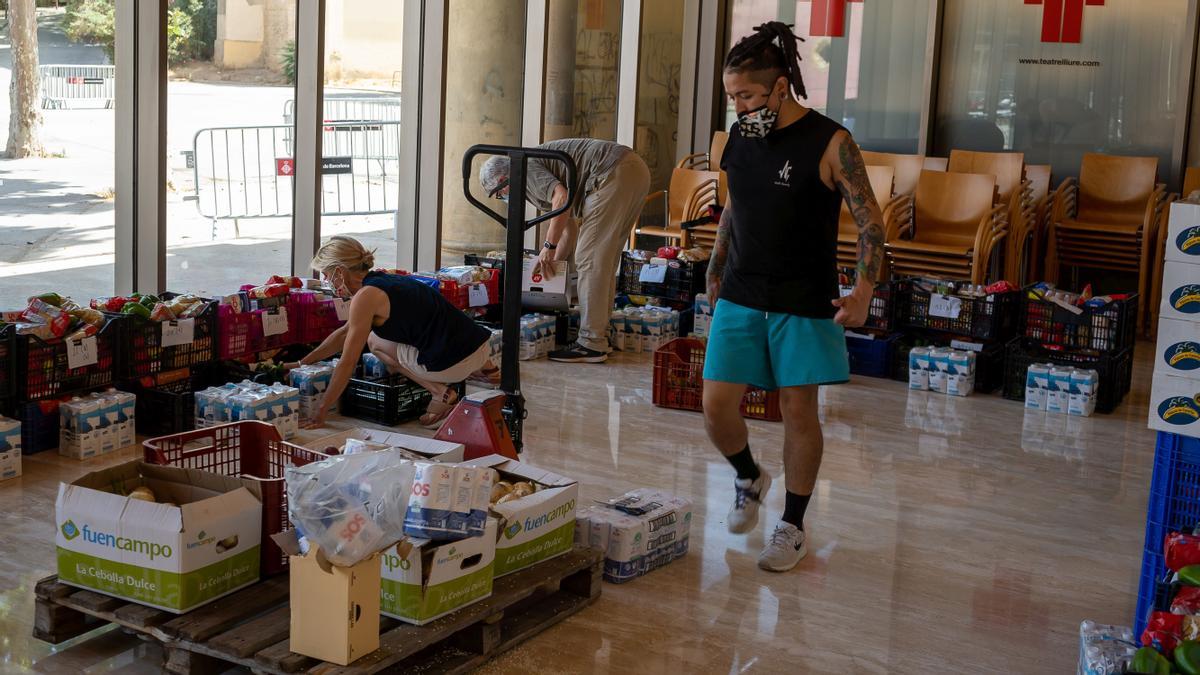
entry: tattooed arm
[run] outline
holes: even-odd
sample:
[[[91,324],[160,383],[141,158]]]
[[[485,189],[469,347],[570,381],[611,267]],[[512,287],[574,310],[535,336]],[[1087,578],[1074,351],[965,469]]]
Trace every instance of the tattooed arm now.
[[[722,211],[713,250],[711,254],[707,271],[707,289],[710,306],[715,305],[719,295],[721,282],[726,265],[732,228],[733,218],[732,198],[728,198]]]
[[[856,282],[853,293],[845,298],[832,301],[839,310],[835,319],[840,324],[853,327],[863,325],[866,320],[873,291],[884,261],[884,226],[881,212],[871,187],[865,165],[857,145],[847,132],[839,132],[830,143],[822,162],[822,176],[827,178],[831,187],[836,187],[841,194],[858,227]]]

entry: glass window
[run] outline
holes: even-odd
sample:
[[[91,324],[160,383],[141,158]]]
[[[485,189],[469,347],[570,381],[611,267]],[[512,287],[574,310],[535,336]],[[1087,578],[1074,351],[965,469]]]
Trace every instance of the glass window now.
[[[78,11],[80,3],[71,3],[66,11],[41,6],[24,21],[19,7],[7,9],[7,24],[0,34],[0,153],[0,310],[23,308],[28,296],[51,291],[70,295],[81,302],[114,292],[114,109],[115,80],[113,7],[96,15]],[[19,103],[14,111],[9,89],[15,78]],[[14,70],[13,55],[20,53],[36,57],[17,60],[22,65]]]
[[[916,153],[919,143],[930,5],[927,0],[899,0],[856,2],[845,0],[733,0],[730,21],[730,46],[753,32],[753,27],[772,19],[795,25],[793,31],[806,41],[800,44],[801,69],[808,96],[804,104],[845,125],[864,149],[885,152]],[[726,107],[726,128],[736,120],[731,106]]]
[[[584,137],[609,140],[616,140],[617,90],[622,2],[618,0],[561,0],[548,4],[545,92],[545,111],[543,137],[546,141],[571,137]]]
[[[321,232],[322,239],[339,234],[352,236],[374,249],[377,266],[395,268],[397,253],[396,229],[399,194],[400,95],[404,3],[381,3],[374,0],[327,0],[325,12],[324,101],[322,152],[324,157]]]
[[[290,274],[293,224],[294,129],[296,0],[273,0],[266,2],[199,0],[172,0],[168,17],[167,152],[166,290],[222,296],[247,283],[260,284],[273,274]],[[186,24],[186,32],[172,27]]]
[[[478,211],[464,197],[462,191],[462,157],[471,145],[482,143],[521,146],[522,107],[524,67],[525,4],[524,0],[450,0],[448,9],[445,77],[444,154],[441,230],[441,265],[460,264],[465,253],[484,253],[505,247],[505,232],[496,222]],[[469,182],[477,198],[488,201],[475,180]],[[477,158],[475,167],[476,173],[484,158]],[[502,207],[497,200],[494,205],[498,211]]]
[[[1093,152],[1160,157],[1160,174],[1168,171],[1176,119],[1186,111],[1186,96],[1178,90],[1177,68],[1184,57],[1187,0],[1110,0],[1100,6],[1071,1],[1063,13],[1063,0],[1047,0],[1040,6],[984,0],[951,0],[946,3],[934,146],[943,155],[953,148],[1022,151],[1030,164],[1051,164],[1056,178],[1077,174],[1083,153]]]
[[[643,3],[638,81],[637,122],[634,148],[651,170],[651,191],[666,189],[676,162],[684,5],[683,0],[663,0]]]

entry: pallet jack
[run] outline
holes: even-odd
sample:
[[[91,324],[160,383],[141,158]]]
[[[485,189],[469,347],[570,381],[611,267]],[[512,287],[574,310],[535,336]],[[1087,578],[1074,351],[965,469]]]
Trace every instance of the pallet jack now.
[[[571,207],[576,196],[577,170],[570,156],[560,151],[481,144],[470,147],[463,157],[463,189],[467,201],[506,228],[506,254],[503,283],[501,387],[499,391],[487,391],[467,396],[460,401],[434,437],[439,440],[461,443],[466,447],[465,460],[498,453],[515,460],[522,449],[523,424],[527,415],[524,398],[520,388],[519,353],[522,283],[525,231],[564,212]],[[566,167],[568,198],[563,207],[529,220],[525,220],[526,162],[531,158],[562,162]],[[510,164],[508,212],[503,217],[471,195],[472,163],[477,155],[500,155],[509,157]]]

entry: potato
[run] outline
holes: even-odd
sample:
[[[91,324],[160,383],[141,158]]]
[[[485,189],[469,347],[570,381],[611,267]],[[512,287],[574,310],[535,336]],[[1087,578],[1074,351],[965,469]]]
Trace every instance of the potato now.
[[[532,484],[528,482],[519,482],[514,484],[512,493],[522,497],[527,496],[534,493],[534,489]]]
[[[515,491],[504,495],[494,504],[498,505],[517,500],[521,498]]]
[[[490,498],[490,502],[494,504],[501,498],[507,495],[513,491],[513,485],[505,481],[499,481],[493,485]]]

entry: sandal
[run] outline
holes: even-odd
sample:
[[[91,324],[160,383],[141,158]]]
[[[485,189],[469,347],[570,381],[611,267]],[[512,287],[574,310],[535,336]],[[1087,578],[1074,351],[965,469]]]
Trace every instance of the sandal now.
[[[460,393],[456,387],[452,385],[447,388],[440,401],[431,401],[425,413],[417,421],[424,427],[430,429],[437,429],[449,415],[461,399]]]

